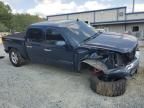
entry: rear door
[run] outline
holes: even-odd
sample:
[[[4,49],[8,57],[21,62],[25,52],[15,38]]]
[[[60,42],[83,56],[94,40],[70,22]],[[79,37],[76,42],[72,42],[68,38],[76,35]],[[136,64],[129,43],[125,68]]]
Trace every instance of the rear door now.
[[[40,28],[30,28],[27,33],[26,45],[26,49],[29,57],[32,62],[41,63],[45,63],[46,61],[44,57],[44,48],[43,44],[44,45],[43,43],[45,39],[45,35],[42,29]]]

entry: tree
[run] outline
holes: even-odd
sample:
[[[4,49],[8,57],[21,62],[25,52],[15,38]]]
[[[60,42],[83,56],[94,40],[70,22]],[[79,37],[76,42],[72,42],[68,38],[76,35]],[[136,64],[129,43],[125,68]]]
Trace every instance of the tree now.
[[[4,3],[0,1],[0,23],[3,23],[6,27],[10,28],[10,22],[12,14],[11,13],[11,9],[9,5],[5,5]]]
[[[12,31],[16,31],[19,32],[24,31],[27,27],[28,26],[33,23],[38,22],[44,20],[38,17],[39,16],[36,16],[32,15],[34,16],[27,14],[16,14],[12,16],[11,23]]]
[[[4,24],[0,23],[0,32],[4,32],[8,31],[8,29]]]
[[[15,31],[20,32],[25,30],[27,26],[33,23],[40,21],[44,20],[39,17],[35,15],[23,14],[14,14],[10,13],[12,12],[10,7],[9,5],[5,5],[4,3],[0,1],[0,28],[1,26],[0,31]]]

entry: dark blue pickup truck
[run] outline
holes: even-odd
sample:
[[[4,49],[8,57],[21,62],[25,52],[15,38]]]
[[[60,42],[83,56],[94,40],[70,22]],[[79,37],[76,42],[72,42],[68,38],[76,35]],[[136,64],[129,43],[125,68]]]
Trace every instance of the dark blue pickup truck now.
[[[45,63],[60,64],[72,66],[75,70],[79,72],[81,68],[87,64],[88,66],[93,67],[95,72],[100,72],[104,75],[111,76],[121,76],[123,77],[131,75],[137,71],[139,63],[138,41],[135,37],[127,35],[115,33],[103,33],[97,32],[94,28],[87,24],[81,21],[77,20],[78,21],[67,21],[47,22],[43,22],[37,23],[30,25],[25,33],[20,33],[7,36],[2,38],[5,50],[9,55],[10,60],[13,65],[17,67],[22,65],[25,60],[29,60],[35,63]]]

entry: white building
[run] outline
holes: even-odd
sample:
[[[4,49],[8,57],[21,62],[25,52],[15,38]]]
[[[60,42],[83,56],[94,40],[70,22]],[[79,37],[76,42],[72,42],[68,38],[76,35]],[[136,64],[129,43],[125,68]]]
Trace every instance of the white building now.
[[[105,29],[105,31],[112,32],[116,32],[123,33],[127,32],[136,36],[141,39],[144,39],[144,12],[126,13],[126,7],[117,7],[119,8],[114,8],[99,10],[88,11],[72,13],[64,14],[55,15],[47,16],[47,20],[49,21],[62,20],[74,20],[79,19],[85,21],[85,22],[90,24],[96,28],[97,29]]]

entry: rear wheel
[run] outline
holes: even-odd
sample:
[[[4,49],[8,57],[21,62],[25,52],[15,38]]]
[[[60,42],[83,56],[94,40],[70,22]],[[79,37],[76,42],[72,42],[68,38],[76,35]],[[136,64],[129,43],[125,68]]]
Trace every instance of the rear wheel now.
[[[9,57],[12,64],[17,67],[21,66],[24,62],[24,60],[18,50],[14,49],[11,49],[9,53]]]

